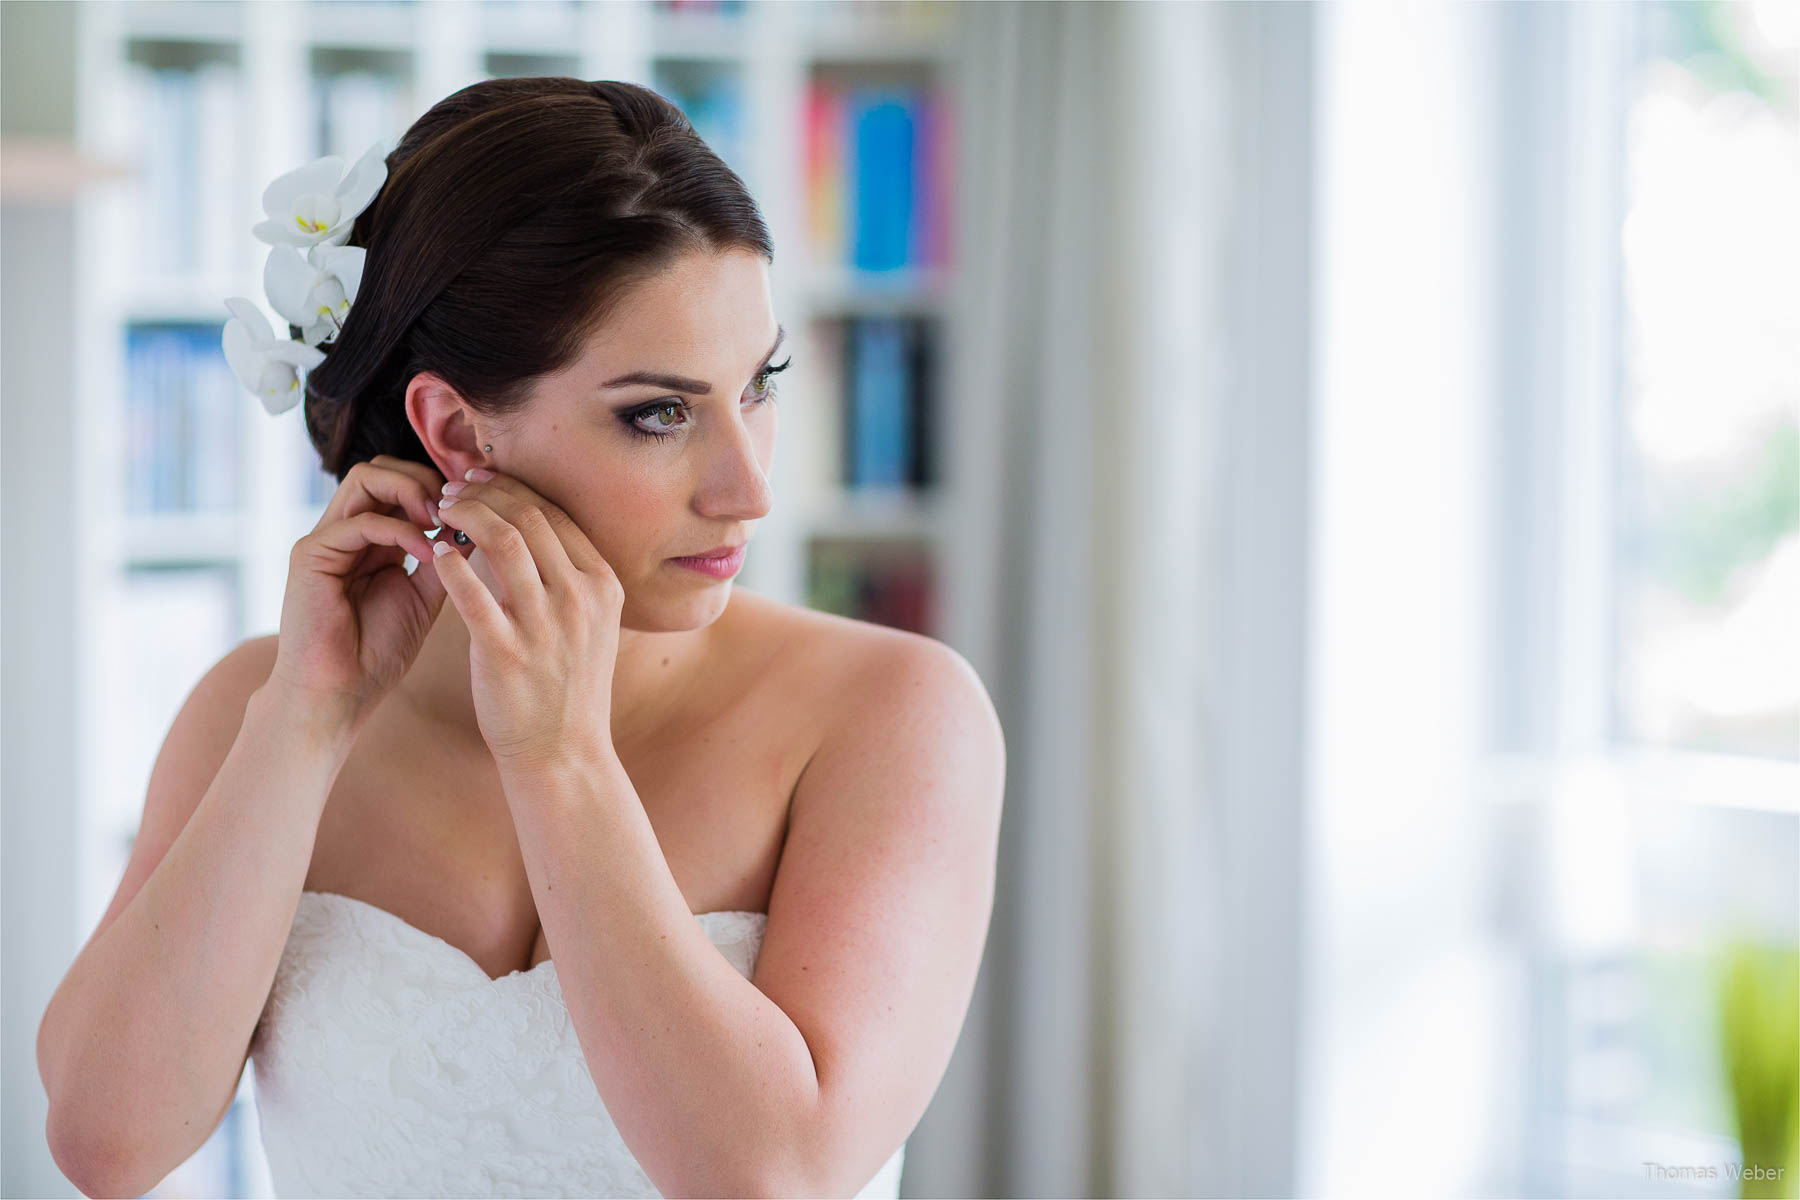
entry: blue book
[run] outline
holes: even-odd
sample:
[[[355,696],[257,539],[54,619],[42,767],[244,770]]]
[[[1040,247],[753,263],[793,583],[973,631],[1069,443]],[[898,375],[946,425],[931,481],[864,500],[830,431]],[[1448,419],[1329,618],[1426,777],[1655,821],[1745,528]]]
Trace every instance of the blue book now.
[[[905,486],[910,459],[910,425],[907,399],[909,387],[905,332],[901,318],[878,317],[859,320],[852,325],[851,434],[851,485],[862,487]]]
[[[857,91],[850,99],[848,118],[851,137],[852,181],[850,206],[853,210],[852,253],[854,268],[864,271],[889,271],[909,264],[910,227],[914,219],[914,119],[909,94],[886,89]]]
[[[126,386],[128,391],[127,498],[129,512],[159,512],[181,507],[178,481],[180,420],[179,405],[183,358],[180,347],[164,328],[150,327],[129,330]]]
[[[245,393],[232,374],[222,352],[220,326],[195,326],[186,330],[187,375],[190,385],[192,439],[186,459],[193,508],[212,511],[234,510],[242,503],[240,464],[240,428],[244,406],[237,402]]]

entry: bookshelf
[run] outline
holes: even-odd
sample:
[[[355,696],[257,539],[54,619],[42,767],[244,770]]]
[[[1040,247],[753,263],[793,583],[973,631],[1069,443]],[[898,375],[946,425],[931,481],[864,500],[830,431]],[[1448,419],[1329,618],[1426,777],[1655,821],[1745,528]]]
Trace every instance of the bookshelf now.
[[[279,0],[267,3],[97,0],[80,8],[80,151],[134,169],[84,201],[82,235],[88,272],[79,385],[97,466],[90,481],[102,520],[91,545],[101,624],[88,744],[106,747],[85,803],[84,929],[95,925],[124,868],[153,758],[181,702],[206,668],[241,639],[278,630],[290,546],[314,525],[336,482],[319,470],[297,408],[272,420],[231,377],[218,346],[228,294],[252,297],[281,329],[260,287],[266,247],[249,234],[269,179],[324,152],[356,156],[376,135],[394,139],[438,98],[484,76],[560,74],[644,82],[678,104],[757,197],[777,245],[772,287],[796,365],[783,378],[773,512],[761,525],[739,582],[776,598],[942,636],[940,587],[950,486],[938,412],[955,294],[954,159],[961,65],[956,5],[932,0],[816,4],[578,0],[438,4],[417,0]],[[268,1195],[247,1071],[237,1100],[212,1140],[153,1194]]]

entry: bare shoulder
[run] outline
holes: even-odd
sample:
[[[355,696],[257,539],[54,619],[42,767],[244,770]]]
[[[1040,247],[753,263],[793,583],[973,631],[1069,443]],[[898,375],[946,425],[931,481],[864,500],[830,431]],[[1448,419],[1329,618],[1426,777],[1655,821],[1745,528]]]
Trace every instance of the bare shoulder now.
[[[169,791],[179,797],[179,807],[190,811],[222,764],[243,723],[251,697],[270,677],[279,647],[277,634],[243,640],[219,659],[195,684],[170,728],[153,773],[148,801],[153,805],[166,801]]]
[[[276,659],[279,643],[278,634],[245,639],[220,658],[194,686],[183,714],[186,719],[203,728],[204,734],[198,739],[209,761],[214,755],[210,752],[228,748],[240,729],[251,696],[269,680]],[[214,771],[219,763],[209,762]]]
[[[780,602],[743,591],[742,626],[752,641],[780,657],[784,671],[794,671],[794,694],[805,696],[814,721],[813,758],[828,745],[840,751],[869,746],[874,740],[904,741],[910,754],[981,758],[984,771],[1004,772],[1004,734],[991,698],[977,672],[962,654],[947,644],[925,635]]]
[[[810,1049],[819,1079],[819,1114],[788,1164],[777,1164],[775,1192],[848,1196],[875,1174],[917,1124],[943,1077],[969,1005],[993,907],[1005,768],[1002,728],[979,675],[958,651],[926,636],[803,609],[754,606],[820,682],[808,706],[822,715],[822,734],[794,789],[762,947],[752,982],[791,1018]]]

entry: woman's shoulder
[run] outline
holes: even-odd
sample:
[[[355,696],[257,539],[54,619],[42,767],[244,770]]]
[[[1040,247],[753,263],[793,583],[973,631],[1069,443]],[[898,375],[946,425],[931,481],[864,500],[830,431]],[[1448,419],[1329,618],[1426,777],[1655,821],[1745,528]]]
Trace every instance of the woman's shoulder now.
[[[834,672],[853,676],[872,670],[909,663],[927,664],[936,661],[969,665],[952,647],[929,636],[881,624],[791,604],[740,588],[734,594],[731,607],[740,643],[779,653],[784,660],[804,659],[834,668]]]
[[[741,590],[732,598],[741,642],[757,647],[806,681],[806,691],[832,725],[869,717],[890,718],[900,709],[921,704],[992,712],[992,704],[977,673],[964,656],[946,643],[920,633],[782,602],[758,593]]]

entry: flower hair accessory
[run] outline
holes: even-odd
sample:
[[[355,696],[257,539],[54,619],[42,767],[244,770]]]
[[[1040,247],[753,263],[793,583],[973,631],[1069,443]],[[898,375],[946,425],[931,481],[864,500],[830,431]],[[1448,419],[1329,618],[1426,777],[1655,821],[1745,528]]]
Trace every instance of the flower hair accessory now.
[[[235,376],[273,416],[289,410],[301,400],[300,373],[325,361],[321,343],[336,340],[359,287],[366,253],[363,247],[346,246],[356,218],[368,207],[387,179],[387,146],[378,140],[346,172],[342,156],[328,155],[279,176],[266,187],[262,198],[266,218],[251,229],[255,237],[271,246],[262,281],[272,307],[289,325],[301,328],[301,339],[277,338],[268,320],[251,300],[231,296],[224,301],[231,315],[223,327],[223,352]]]

